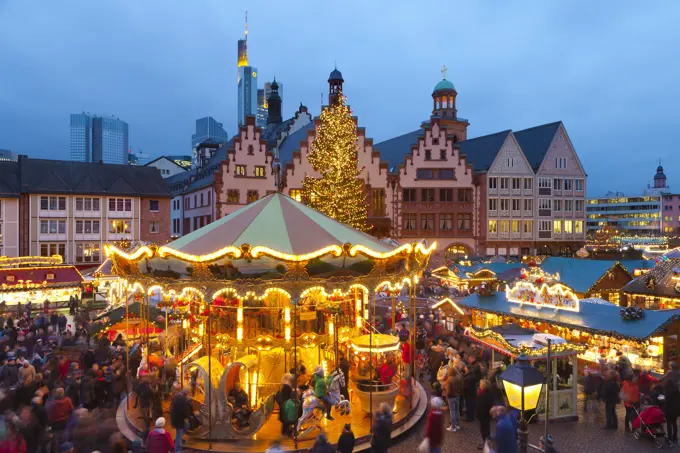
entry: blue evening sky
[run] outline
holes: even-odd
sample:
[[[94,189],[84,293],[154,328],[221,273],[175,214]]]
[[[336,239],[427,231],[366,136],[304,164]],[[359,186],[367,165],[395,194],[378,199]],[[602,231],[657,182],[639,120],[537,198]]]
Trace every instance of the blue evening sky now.
[[[677,132],[680,121],[680,58],[680,1],[470,1],[357,0],[327,1],[142,0],[91,1],[79,0],[0,0],[0,147],[37,157],[69,159],[69,114],[84,111],[116,115],[130,124],[130,146],[151,155],[189,153],[195,118],[210,115],[223,122],[230,136],[236,132],[236,41],[243,36],[244,9],[249,9],[249,61],[259,70],[260,86],[275,75],[284,85],[284,114],[290,117],[301,101],[318,115],[322,91],[326,97],[328,75],[336,61],[345,78],[345,93],[366,134],[377,142],[415,129],[431,113],[431,90],[441,77],[441,65],[449,66],[447,77],[458,88],[458,115],[470,119],[470,138],[510,128],[517,130],[562,119],[589,175],[588,192],[592,197],[614,189],[634,195],[650,183],[659,158],[663,162],[671,187],[680,190]]]

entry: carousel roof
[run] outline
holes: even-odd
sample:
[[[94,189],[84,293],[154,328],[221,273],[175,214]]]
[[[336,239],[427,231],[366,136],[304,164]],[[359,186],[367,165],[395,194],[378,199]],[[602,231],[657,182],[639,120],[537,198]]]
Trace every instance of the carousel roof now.
[[[364,246],[375,252],[390,252],[396,248],[371,236],[343,224],[283,194],[275,192],[185,236],[170,243],[164,247],[192,255],[207,255],[228,246],[239,247],[244,244],[269,248],[278,252],[293,255],[302,255],[314,252],[332,245],[342,246],[347,243]]]
[[[385,334],[366,334],[364,335],[358,336],[351,339],[352,345],[357,352],[367,352],[371,351],[376,352],[387,352],[391,350],[395,350],[399,347],[400,343],[399,337]]]

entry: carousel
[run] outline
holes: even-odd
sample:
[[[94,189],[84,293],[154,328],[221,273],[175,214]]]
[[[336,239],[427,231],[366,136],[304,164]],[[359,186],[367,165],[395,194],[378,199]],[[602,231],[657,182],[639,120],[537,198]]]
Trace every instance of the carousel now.
[[[143,304],[141,321],[166,323],[164,344],[149,343],[148,354],[156,350],[176,362],[176,386],[191,387],[199,425],[189,432],[194,448],[215,448],[214,441],[239,441],[239,447],[258,449],[256,444],[268,440],[281,441],[281,424],[272,415],[281,409],[275,401],[283,379],[297,389],[304,414],[294,426],[292,440],[296,449],[302,441],[312,444],[316,431],[324,430],[333,444],[345,423],[351,423],[358,439],[370,433],[372,418],[365,415],[373,410],[376,402],[385,402],[395,409],[395,427],[405,424],[426,399],[417,381],[409,391],[403,391],[398,338],[379,334],[376,329],[375,300],[382,291],[398,292],[407,287],[410,315],[415,317],[415,288],[436,244],[428,247],[421,243],[389,244],[342,224],[282,194],[274,193],[246,206],[236,212],[164,246],[145,246],[130,251],[108,246],[104,249],[121,281],[118,290],[124,301]],[[321,378],[328,388],[328,398],[318,398],[310,391]],[[380,373],[387,359],[396,372],[373,383],[374,373]],[[367,362],[369,383],[361,380]],[[349,377],[342,372],[342,363],[349,363]],[[161,309],[164,316],[155,316],[151,305]],[[129,424],[139,424],[134,416],[128,416]],[[226,452],[230,442],[220,442]],[[335,419],[324,417],[324,413],[334,414]]]

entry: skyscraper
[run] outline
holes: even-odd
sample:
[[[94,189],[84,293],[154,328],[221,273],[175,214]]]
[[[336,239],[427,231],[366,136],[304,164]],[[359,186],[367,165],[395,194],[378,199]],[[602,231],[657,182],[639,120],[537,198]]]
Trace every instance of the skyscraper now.
[[[263,89],[257,89],[257,124],[259,127],[263,127],[267,125],[268,111],[268,100],[271,94],[271,86],[272,82],[266,82]],[[278,87],[278,93],[282,101],[283,95],[283,84],[277,81]]]
[[[87,113],[71,114],[70,122],[71,144],[70,148],[71,160],[83,162],[101,162],[109,164],[128,164],[128,158],[129,128],[127,123],[114,116],[100,116]]]
[[[200,166],[202,158],[204,160],[206,156],[199,155],[203,147],[199,146],[206,142],[211,142],[217,146],[225,145],[228,141],[228,134],[224,129],[222,123],[218,122],[213,117],[205,117],[196,120],[196,131],[192,136],[192,145],[191,168],[197,168]]]
[[[249,66],[247,52],[247,39],[248,35],[247,12],[246,13],[245,35],[244,39],[238,41],[238,53],[237,57],[238,73],[237,79],[238,85],[238,110],[237,114],[238,122],[238,127],[245,124],[245,119],[247,115],[257,115],[257,68]]]

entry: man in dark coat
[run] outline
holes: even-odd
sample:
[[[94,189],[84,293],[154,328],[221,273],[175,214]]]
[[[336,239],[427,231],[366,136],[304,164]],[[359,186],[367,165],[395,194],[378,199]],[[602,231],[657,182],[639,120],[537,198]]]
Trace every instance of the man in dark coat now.
[[[175,451],[178,453],[182,451],[182,439],[185,429],[185,422],[192,414],[192,410],[189,401],[187,397],[189,393],[188,389],[184,389],[175,395],[171,403],[170,414],[171,426],[176,430],[175,443]]]
[[[604,382],[603,391],[603,397],[605,404],[605,409],[606,423],[603,429],[618,429],[618,422],[616,414],[616,406],[619,402],[619,393],[620,389],[618,383],[616,371],[610,370]]]

